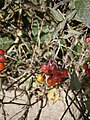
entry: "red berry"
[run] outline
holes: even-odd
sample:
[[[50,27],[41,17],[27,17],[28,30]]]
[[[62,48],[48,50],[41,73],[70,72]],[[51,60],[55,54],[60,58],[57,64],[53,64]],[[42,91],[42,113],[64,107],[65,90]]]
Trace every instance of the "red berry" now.
[[[68,70],[64,68],[61,68],[59,71],[60,76],[63,77],[67,77],[68,75]]]
[[[48,63],[48,67],[50,74],[55,74],[57,71],[57,65],[55,61],[54,60],[50,60]]]
[[[89,43],[90,42],[90,38],[87,38],[86,37],[85,42]]]
[[[86,69],[85,72],[87,76],[90,76],[90,69]]]
[[[45,72],[43,73],[47,72],[48,68],[47,64],[42,64],[41,67],[42,72]]]
[[[61,82],[62,79],[61,78],[59,74],[57,73],[53,76],[53,80],[54,79],[56,83]]]
[[[50,71],[51,70],[48,70],[44,73],[48,76],[51,74]]]
[[[56,84],[55,80],[51,77],[49,77],[46,82],[47,85],[50,86],[54,86]]]
[[[84,62],[83,67],[85,70],[88,69],[88,65],[89,64],[85,63]]]
[[[55,65],[51,65],[49,69],[51,74],[55,74],[57,71],[57,69]]]
[[[3,70],[5,66],[4,63],[0,62],[0,71],[2,71]]]
[[[0,55],[0,62],[4,63],[6,59],[4,55]]]
[[[4,55],[4,50],[0,49],[0,55]]]
[[[49,60],[48,64],[42,64],[41,67],[42,72],[43,72],[47,75],[55,74],[57,71],[57,65],[55,61],[53,60]]]

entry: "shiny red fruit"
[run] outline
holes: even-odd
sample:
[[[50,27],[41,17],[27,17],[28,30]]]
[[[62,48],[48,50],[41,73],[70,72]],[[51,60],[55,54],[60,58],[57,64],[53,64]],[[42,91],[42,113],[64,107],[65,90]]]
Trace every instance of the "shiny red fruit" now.
[[[57,73],[53,76],[53,80],[54,79],[56,83],[58,83],[62,81],[61,76]]]
[[[4,50],[0,49],[0,55],[4,55]]]
[[[42,64],[41,67],[42,72],[45,72],[43,73],[47,72],[48,68],[47,64]]]
[[[85,70],[88,69],[88,65],[89,64],[85,63],[84,62],[83,67]]]
[[[50,76],[51,75],[50,70],[48,70],[44,73],[48,76]]]
[[[55,74],[57,71],[57,64],[54,60],[50,60],[47,65],[48,67],[48,71],[49,69],[50,74]]]
[[[2,71],[5,67],[4,63],[0,62],[0,71]]]
[[[90,69],[86,69],[85,72],[87,76],[90,76]]]
[[[86,38],[85,41],[87,43],[89,43],[90,42],[90,38]]]
[[[57,72],[57,68],[56,65],[51,65],[49,69],[51,74],[55,74]]]
[[[55,80],[51,77],[49,77],[46,82],[47,85],[50,86],[54,86],[56,84]]]
[[[0,54],[0,62],[4,63],[6,59],[5,56]]]
[[[68,75],[68,70],[65,68],[61,68],[59,71],[60,76],[63,77],[67,77]]]

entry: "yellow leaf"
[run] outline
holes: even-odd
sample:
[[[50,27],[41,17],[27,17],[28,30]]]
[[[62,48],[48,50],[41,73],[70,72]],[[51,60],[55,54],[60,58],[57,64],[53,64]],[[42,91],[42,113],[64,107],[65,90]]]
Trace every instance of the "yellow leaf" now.
[[[53,104],[54,104],[58,101],[59,97],[59,94],[55,94],[53,100]]]
[[[49,90],[48,93],[50,93],[54,92],[55,93],[56,92],[56,88],[53,88]]]
[[[49,102],[52,98],[53,100],[54,95],[56,91],[56,88],[53,88],[49,90],[47,95]]]

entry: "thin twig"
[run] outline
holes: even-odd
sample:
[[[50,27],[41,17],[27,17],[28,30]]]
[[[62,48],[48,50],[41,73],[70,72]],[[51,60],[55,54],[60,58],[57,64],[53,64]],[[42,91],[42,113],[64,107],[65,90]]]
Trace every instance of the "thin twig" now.
[[[79,92],[80,93],[82,89],[80,89],[77,93],[74,98],[68,106],[66,110],[64,112],[61,118],[60,119],[60,120],[64,120],[63,119],[66,113],[75,100],[77,98],[75,98],[78,94],[79,96]]]

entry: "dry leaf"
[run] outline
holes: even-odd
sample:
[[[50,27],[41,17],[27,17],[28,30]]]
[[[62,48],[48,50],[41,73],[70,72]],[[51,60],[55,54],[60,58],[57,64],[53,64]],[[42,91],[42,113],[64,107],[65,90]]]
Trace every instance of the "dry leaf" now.
[[[53,104],[54,104],[58,101],[59,97],[59,94],[55,94],[53,100]]]
[[[53,88],[49,90],[47,96],[49,101],[54,98],[54,95],[56,91],[56,88]]]

